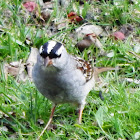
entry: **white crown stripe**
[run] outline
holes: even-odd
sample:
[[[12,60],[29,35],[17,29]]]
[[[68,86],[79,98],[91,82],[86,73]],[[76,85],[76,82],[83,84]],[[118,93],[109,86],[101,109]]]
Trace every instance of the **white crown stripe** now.
[[[49,41],[48,44],[47,51],[48,55],[52,50],[56,44],[58,42],[53,41]]]
[[[43,51],[43,46],[41,46],[39,50],[40,55]]]
[[[56,53],[59,57],[60,53],[61,55],[64,48],[64,46],[62,44],[61,46],[56,52]]]

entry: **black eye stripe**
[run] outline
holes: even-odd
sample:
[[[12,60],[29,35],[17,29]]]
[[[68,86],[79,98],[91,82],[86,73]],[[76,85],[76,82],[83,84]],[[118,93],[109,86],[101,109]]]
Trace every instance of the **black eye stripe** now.
[[[61,43],[57,42],[56,44],[51,51],[50,54],[52,53],[56,54],[56,53],[60,48],[62,45]]]
[[[62,56],[55,53],[60,49],[60,47],[63,45],[61,43],[57,42],[56,44],[51,51],[49,55],[50,58],[56,58]]]
[[[47,54],[48,43],[49,42],[45,43],[42,47],[41,53],[40,54],[43,58],[47,57],[48,53]]]
[[[51,42],[49,42],[45,43],[42,47],[42,49],[40,55],[44,58],[48,57],[47,56],[52,59],[53,58],[57,58],[61,56],[61,54],[58,54],[58,52],[62,45],[61,43],[57,42],[56,43],[54,46],[50,46],[52,47],[50,51],[48,53],[49,48],[48,48],[51,44]]]
[[[47,53],[48,45],[49,43],[48,42],[44,44],[42,48],[42,52]]]

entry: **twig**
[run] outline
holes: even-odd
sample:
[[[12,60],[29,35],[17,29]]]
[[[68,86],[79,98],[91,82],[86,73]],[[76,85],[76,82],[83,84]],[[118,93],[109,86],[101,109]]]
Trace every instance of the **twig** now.
[[[135,56],[140,59],[140,56],[135,53],[131,51],[128,52],[132,54]]]

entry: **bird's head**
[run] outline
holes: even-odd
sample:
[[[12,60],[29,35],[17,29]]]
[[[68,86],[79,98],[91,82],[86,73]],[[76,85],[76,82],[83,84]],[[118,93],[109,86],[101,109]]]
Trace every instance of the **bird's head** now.
[[[45,66],[54,65],[52,66],[59,65],[56,63],[62,62],[63,58],[62,58],[63,56],[61,55],[64,55],[65,50],[63,44],[59,42],[50,40],[51,41],[46,42],[45,44],[41,46],[39,52],[41,57],[43,58],[44,62],[44,66]]]

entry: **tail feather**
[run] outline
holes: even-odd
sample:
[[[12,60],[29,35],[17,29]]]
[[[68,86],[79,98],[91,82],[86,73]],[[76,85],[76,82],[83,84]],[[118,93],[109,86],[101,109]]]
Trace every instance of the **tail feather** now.
[[[114,67],[116,68],[110,67],[94,67],[94,76],[97,82],[98,80],[99,82],[99,78],[98,75],[103,72],[111,70],[119,70],[119,67]]]
[[[113,70],[119,70],[119,68],[118,67],[112,68],[114,67],[97,67],[96,66],[95,71],[99,74],[106,71]]]

